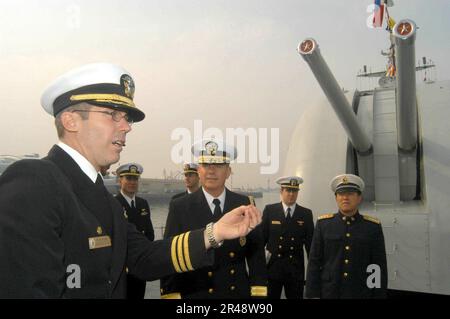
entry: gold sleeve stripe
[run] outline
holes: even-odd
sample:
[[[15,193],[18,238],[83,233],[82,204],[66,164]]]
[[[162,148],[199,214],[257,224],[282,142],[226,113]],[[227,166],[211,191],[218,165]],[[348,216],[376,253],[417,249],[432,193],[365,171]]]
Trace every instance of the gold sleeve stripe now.
[[[134,102],[130,99],[126,97],[122,96],[118,94],[80,94],[76,95],[72,95],[70,98],[71,101],[78,101],[95,100],[98,102],[109,102],[116,103],[124,105],[131,107],[135,107],[135,106]]]
[[[267,295],[267,287],[265,286],[252,286],[251,289],[251,296],[262,297],[266,297]]]
[[[161,299],[181,299],[181,294],[177,292],[176,293],[164,294],[166,295],[161,295]]]
[[[181,234],[177,244],[177,255],[179,262],[180,267],[182,272],[187,272],[186,263],[185,265],[183,250],[183,240],[185,236],[185,233]]]
[[[175,236],[172,240],[171,247],[171,255],[172,261],[174,268],[177,273],[181,273],[182,271],[180,267],[178,262],[177,255],[176,251],[177,243],[179,236]]]
[[[189,252],[189,238],[190,232],[187,232],[184,237],[183,243],[183,247],[184,257],[187,269],[190,271],[194,270],[194,269],[191,262]]]

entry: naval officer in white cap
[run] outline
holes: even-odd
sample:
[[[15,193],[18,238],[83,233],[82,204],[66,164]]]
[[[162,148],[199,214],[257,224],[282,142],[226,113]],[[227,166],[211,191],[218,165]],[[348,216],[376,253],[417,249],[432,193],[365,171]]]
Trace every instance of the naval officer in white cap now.
[[[313,216],[311,210],[297,204],[298,195],[303,179],[298,176],[285,176],[277,179],[276,181],[281,187],[280,192],[281,202],[266,205],[263,212],[263,220],[262,225],[264,238],[268,254],[269,296],[272,299],[280,299],[283,286],[285,291],[285,295],[287,299],[302,299],[305,279],[304,254],[304,247],[308,255],[309,253],[314,229]]]
[[[180,197],[196,192],[200,187],[200,182],[198,174],[198,164],[194,163],[187,163],[183,165],[184,182],[186,187],[186,191],[175,195],[172,198],[172,200],[176,198]]]
[[[0,178],[0,298],[124,298],[126,293],[126,270],[143,280],[154,280],[174,272],[185,272],[210,264],[212,257],[208,249],[225,240],[247,235],[260,221],[260,213],[253,206],[243,206],[234,210],[206,230],[202,229],[185,233],[160,241],[151,242],[124,218],[121,206],[104,187],[100,171],[118,161],[132,123],[144,120],[145,114],[136,107],[133,100],[135,87],[132,76],[121,67],[106,63],[97,63],[75,69],[56,79],[43,94],[41,101],[43,108],[55,118],[59,141],[42,160],[23,160],[10,165]]]
[[[120,192],[114,196],[123,207],[124,215],[130,223],[134,224],[137,230],[141,232],[152,242],[155,238],[153,225],[152,224],[150,207],[146,199],[136,195],[139,189],[139,183],[140,177],[144,170],[142,165],[135,163],[127,163],[120,166],[116,169],[116,173],[120,186]],[[145,295],[146,285],[146,281],[138,278],[131,274],[127,274],[127,299],[143,299]]]
[[[351,174],[341,174],[332,179],[330,185],[335,197],[338,208],[338,212],[334,214],[327,214],[319,217],[316,225],[307,269],[306,292],[306,298],[349,299],[382,298],[386,297],[387,283],[387,268],[384,238],[380,221],[373,217],[366,215],[361,215],[358,208],[362,200],[362,195],[365,185],[363,180],[358,176]]]
[[[161,281],[161,294],[163,298],[203,299],[232,298],[261,298],[267,296],[267,273],[265,265],[264,246],[261,229],[260,226],[250,234],[234,240],[227,241],[215,251],[215,261],[213,266],[197,270],[188,274],[177,274]],[[171,202],[167,219],[165,233],[166,238],[192,229],[201,228],[229,214],[230,210],[241,205],[247,205],[251,203],[251,199],[231,191],[225,187],[225,182],[231,174],[230,162],[238,156],[235,148],[221,140],[211,138],[196,142],[192,147],[192,152],[198,161],[198,173],[202,187],[195,193],[175,199]]]

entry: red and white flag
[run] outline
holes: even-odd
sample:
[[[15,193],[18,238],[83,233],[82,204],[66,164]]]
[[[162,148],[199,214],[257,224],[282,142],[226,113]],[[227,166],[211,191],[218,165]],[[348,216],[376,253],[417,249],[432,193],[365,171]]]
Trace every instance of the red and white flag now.
[[[384,1],[382,0],[375,0],[375,5],[373,21],[373,27],[382,27],[384,14]]]

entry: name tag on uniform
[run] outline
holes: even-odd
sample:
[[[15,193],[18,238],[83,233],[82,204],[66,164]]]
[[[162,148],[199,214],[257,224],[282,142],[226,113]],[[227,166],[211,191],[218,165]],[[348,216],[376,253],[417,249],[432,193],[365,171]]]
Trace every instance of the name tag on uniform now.
[[[112,246],[110,236],[105,235],[107,236],[90,237],[89,240],[89,249],[92,249],[90,250],[101,248],[108,247]]]
[[[300,225],[298,226],[303,226],[304,222],[305,221],[298,221],[296,222]]]
[[[274,220],[270,223],[275,224],[281,224],[281,222],[276,220]]]

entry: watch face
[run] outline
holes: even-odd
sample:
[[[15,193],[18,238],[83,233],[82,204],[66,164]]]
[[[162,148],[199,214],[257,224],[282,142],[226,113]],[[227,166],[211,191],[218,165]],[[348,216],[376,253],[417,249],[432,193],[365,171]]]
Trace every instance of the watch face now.
[[[299,52],[302,53],[309,53],[314,49],[315,45],[313,40],[309,39],[305,40],[299,45]]]

